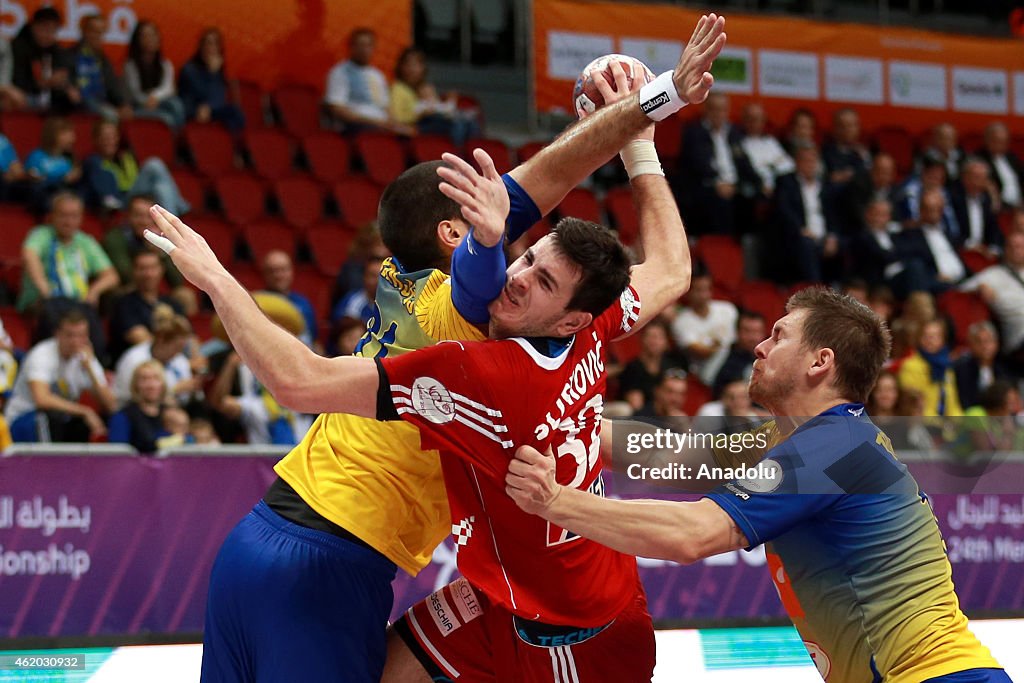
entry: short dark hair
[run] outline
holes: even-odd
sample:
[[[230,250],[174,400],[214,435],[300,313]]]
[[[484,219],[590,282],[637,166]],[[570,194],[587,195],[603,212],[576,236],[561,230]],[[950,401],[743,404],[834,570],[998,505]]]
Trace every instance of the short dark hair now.
[[[802,332],[803,347],[811,349],[829,348],[833,350],[837,369],[836,386],[846,397],[861,403],[866,402],[891,349],[891,336],[887,325],[869,308],[852,297],[824,287],[810,287],[792,295],[786,305],[786,311],[806,310]]]
[[[348,37],[348,44],[349,46],[353,45],[358,38],[363,35],[367,35],[375,39],[376,37],[376,32],[371,28],[364,26],[355,28],[351,31]]]
[[[407,170],[387,186],[382,194],[378,210],[378,224],[383,242],[406,271],[412,272],[429,268],[437,268],[447,272],[450,266],[450,258],[438,243],[437,227],[440,222],[461,217],[460,206],[440,192],[438,188],[440,180],[436,170],[444,164],[440,161],[431,161],[418,164]]]
[[[30,23],[34,24],[43,23],[61,23],[62,20],[60,12],[55,8],[51,6],[45,6],[39,8],[34,12]]]
[[[68,310],[59,317],[57,324],[57,330],[66,325],[75,325],[83,323],[88,323],[88,318],[81,309],[73,308]]]
[[[630,259],[616,234],[602,225],[572,217],[566,217],[559,221],[552,233],[556,249],[571,260],[580,271],[580,280],[572,297],[567,305],[567,309],[587,312],[596,317],[602,313],[619,297],[629,284]]]
[[[996,380],[982,391],[979,397],[979,405],[987,412],[991,412],[999,410],[1005,407],[1009,395],[1014,388],[1012,384],[1004,380]]]

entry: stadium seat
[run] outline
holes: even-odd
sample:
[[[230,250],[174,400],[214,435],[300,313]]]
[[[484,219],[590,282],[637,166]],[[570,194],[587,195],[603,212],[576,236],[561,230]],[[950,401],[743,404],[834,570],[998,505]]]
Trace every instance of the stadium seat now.
[[[281,213],[285,221],[294,228],[304,231],[321,219],[323,212],[323,202],[324,194],[322,186],[313,180],[301,177],[280,179],[273,184],[273,193],[277,198]]]
[[[472,156],[472,151],[476,148],[481,148],[489,155],[494,162],[496,169],[499,173],[505,173],[512,169],[511,152],[507,145],[501,140],[490,138],[473,138],[466,141],[463,155],[465,159],[475,166],[476,164]]]
[[[176,169],[172,171],[172,176],[183,198],[191,204],[192,214],[199,215],[206,213],[207,209],[207,190],[205,181],[194,172],[184,169]]]
[[[213,218],[204,218],[201,225],[196,226],[213,251],[223,263],[231,263],[234,259],[235,252],[236,228],[219,219]]]
[[[317,89],[303,85],[293,84],[279,87],[271,94],[271,100],[279,120],[287,132],[298,138],[303,138],[321,129],[320,117],[321,95]]]
[[[213,179],[235,169],[235,157],[234,144],[230,134],[225,128],[218,124],[208,124],[188,123],[184,129],[184,137],[197,171],[208,178]]]
[[[1017,134],[1011,136],[1010,147],[1012,151],[1016,154],[1019,159],[1024,159],[1024,135]]]
[[[306,240],[315,265],[323,275],[334,277],[338,274],[343,263],[348,259],[350,246],[354,236],[352,232],[335,223],[320,223],[310,228],[306,233]]]
[[[1008,210],[1004,210],[998,214],[997,219],[1000,229],[1004,236],[1008,236],[1013,231],[1014,215],[1012,211]]]
[[[71,123],[75,131],[75,142],[73,150],[76,159],[80,161],[85,159],[93,152],[94,148],[92,139],[93,129],[100,117],[87,114],[74,114],[67,118]]]
[[[328,131],[320,131],[302,138],[302,149],[314,177],[322,182],[330,184],[338,181],[349,174],[351,150],[348,141],[336,133]]]
[[[260,264],[268,252],[275,250],[281,250],[294,257],[295,251],[295,236],[291,229],[281,221],[273,219],[264,219],[259,221],[247,224],[243,229],[243,234],[253,257],[254,263]]]
[[[270,128],[259,128],[255,129],[247,129],[243,135],[243,143],[248,152],[249,158],[256,173],[263,178],[269,180],[277,180],[294,174],[293,162],[294,150],[292,141],[284,132]]]
[[[5,306],[0,308],[0,320],[2,320],[4,328],[11,338],[15,348],[25,351],[29,350],[31,346],[31,328],[29,322],[20,315],[14,307]]]
[[[189,320],[193,328],[193,332],[200,342],[205,342],[211,338],[211,325],[213,313],[206,311],[199,311],[191,316]]]
[[[250,175],[236,173],[217,178],[214,184],[214,191],[219,199],[225,218],[229,221],[241,226],[265,214],[265,187],[262,181]]]
[[[81,230],[94,238],[98,241],[102,241],[106,230],[106,226],[100,218],[96,215],[87,211],[83,215]]]
[[[786,299],[775,283],[767,281],[759,280],[743,283],[739,295],[739,305],[742,309],[757,313],[763,316],[768,327],[785,314],[785,307]]]
[[[656,147],[663,166],[668,171],[676,170],[682,147],[682,139],[685,120],[680,114],[676,114],[658,123],[655,129],[655,134],[654,138]]]
[[[351,176],[338,181],[332,188],[332,193],[342,216],[348,224],[354,227],[360,227],[369,222],[376,220],[378,206],[383,189],[381,185],[367,178],[360,176]]]
[[[968,269],[972,273],[977,273],[986,268],[999,262],[997,258],[987,256],[976,251],[964,248],[959,251],[959,255]]]
[[[0,240],[0,264],[7,262],[20,262],[22,257],[21,252],[23,242],[30,230],[38,224],[36,218],[26,209],[18,205],[2,204],[0,208],[0,225],[4,236]]]
[[[3,133],[13,145],[22,161],[27,157],[29,153],[40,146],[43,118],[38,114],[23,112],[4,112],[2,120]]]
[[[713,399],[713,394],[711,388],[701,382],[695,375],[691,373],[687,377],[687,391],[685,400],[683,406],[683,411],[688,415],[696,415],[701,406]]]
[[[959,142],[962,149],[968,154],[973,154],[979,151],[982,147],[984,143],[984,137],[983,133],[975,131],[960,132]]]
[[[697,242],[697,255],[712,276],[712,280],[727,290],[734,292],[738,291],[743,280],[744,270],[743,252],[739,244],[731,237],[719,235],[707,235],[700,238]]]
[[[883,126],[876,130],[873,136],[874,146],[878,151],[886,153],[893,157],[899,176],[906,176],[912,170],[914,162],[914,142],[909,132],[901,126]]]
[[[266,111],[265,95],[258,83],[252,81],[238,80],[239,103],[245,117],[247,129],[262,128],[267,126],[268,122]]]
[[[173,167],[176,163],[175,141],[173,132],[164,122],[152,119],[135,118],[122,124],[122,131],[127,141],[133,149],[136,159],[141,162],[151,157],[161,158],[169,167]]]
[[[937,297],[938,308],[952,319],[955,329],[955,346],[964,346],[967,342],[967,331],[971,324],[981,321],[990,320],[991,316],[988,308],[977,294],[950,290]]]
[[[636,240],[639,234],[639,224],[636,211],[633,205],[631,190],[627,187],[612,187],[607,193],[605,199],[605,207],[614,228],[618,231],[619,237],[623,244],[632,245]]]
[[[249,291],[256,291],[264,288],[264,283],[262,275],[257,265],[250,263],[234,263],[231,268],[231,273],[239,282],[243,287]]]
[[[517,149],[517,156],[520,164],[525,162],[545,147],[549,143],[540,141],[527,142]]]
[[[317,320],[327,320],[330,316],[330,294],[333,281],[332,276],[322,273],[314,267],[306,265],[298,267],[294,271],[293,289],[307,297],[312,304]]]
[[[443,154],[447,152],[455,154],[458,154],[458,150],[450,138],[440,135],[429,135],[425,134],[412,137],[410,143],[412,157],[415,163],[419,163],[440,160]]]
[[[392,181],[405,170],[406,166],[405,152],[401,142],[397,136],[388,133],[364,132],[356,137],[355,146],[369,177],[384,186]]]
[[[591,190],[577,187],[570,190],[559,205],[557,210],[559,217],[573,217],[597,223],[602,223],[601,211],[597,198]]]

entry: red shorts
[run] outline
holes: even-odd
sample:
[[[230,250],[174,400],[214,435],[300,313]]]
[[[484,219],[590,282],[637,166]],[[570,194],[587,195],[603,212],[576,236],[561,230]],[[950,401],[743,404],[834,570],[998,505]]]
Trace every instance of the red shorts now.
[[[638,582],[635,599],[604,629],[588,629],[527,624],[530,632],[519,635],[510,610],[491,603],[464,578],[460,578],[410,608],[394,627],[434,680],[473,683],[513,682],[518,683],[594,683],[612,681],[619,683],[650,683],[655,665],[655,642],[653,626],[642,587]]]

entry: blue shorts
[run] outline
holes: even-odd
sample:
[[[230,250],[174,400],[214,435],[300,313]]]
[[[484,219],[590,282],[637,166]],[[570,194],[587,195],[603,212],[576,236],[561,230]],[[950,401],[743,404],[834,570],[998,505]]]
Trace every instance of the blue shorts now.
[[[393,601],[392,583],[397,566],[375,551],[327,533],[302,527],[285,520],[261,501],[227,536],[213,565],[206,610],[201,679],[202,683],[304,681],[358,683],[377,683],[382,675],[386,652],[386,627]]]
[[[922,683],[1012,683],[1012,681],[1003,669],[985,668],[976,668],[929,679]]]

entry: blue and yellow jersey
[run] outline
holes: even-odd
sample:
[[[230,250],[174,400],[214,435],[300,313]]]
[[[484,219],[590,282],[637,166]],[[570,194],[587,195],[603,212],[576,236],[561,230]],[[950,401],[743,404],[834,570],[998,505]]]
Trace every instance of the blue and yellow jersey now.
[[[277,473],[318,513],[366,542],[413,576],[429,562],[434,548],[452,531],[448,505],[437,450],[421,451],[419,429],[405,422],[383,422],[341,414],[320,414],[301,442],[274,467]],[[451,279],[444,272],[434,269],[406,273],[394,259],[385,259],[378,284],[375,313],[355,353],[365,357],[393,356],[448,340],[483,340],[486,334],[463,318],[453,303]],[[509,176],[504,177],[512,205],[506,232],[514,240],[541,217],[530,198]]]
[[[968,629],[968,622],[959,607],[941,534],[927,499],[903,464],[895,458],[888,438],[867,417],[858,403],[835,407],[804,424],[768,452],[760,468],[775,475],[731,482],[708,495],[730,515],[753,547],[765,542],[769,568],[783,603],[822,676],[831,683],[912,683],[973,668],[999,668],[999,664]]]

